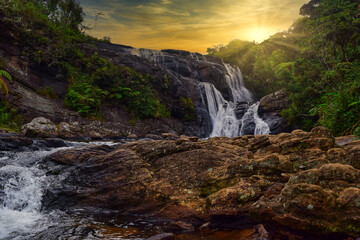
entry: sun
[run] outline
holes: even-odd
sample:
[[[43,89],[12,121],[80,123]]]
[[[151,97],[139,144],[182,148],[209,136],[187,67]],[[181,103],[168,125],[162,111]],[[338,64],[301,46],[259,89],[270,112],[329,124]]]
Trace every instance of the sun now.
[[[273,34],[275,33],[274,30],[268,28],[257,27],[249,29],[247,38],[249,39],[247,40],[254,41],[260,43],[267,39]]]

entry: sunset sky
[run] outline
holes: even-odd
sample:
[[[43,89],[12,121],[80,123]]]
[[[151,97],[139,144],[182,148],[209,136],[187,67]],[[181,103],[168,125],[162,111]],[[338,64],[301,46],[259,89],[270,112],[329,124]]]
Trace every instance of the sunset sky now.
[[[89,34],[99,38],[110,36],[113,43],[128,45],[139,48],[162,49],[181,49],[196,52],[205,53],[207,48],[220,44],[225,44],[234,39],[239,39],[260,42],[276,32],[288,29],[294,20],[300,17],[299,8],[310,0],[105,0],[101,1],[95,0],[80,0],[86,15],[86,24],[93,28]],[[94,22],[95,16],[99,11],[103,14]]]

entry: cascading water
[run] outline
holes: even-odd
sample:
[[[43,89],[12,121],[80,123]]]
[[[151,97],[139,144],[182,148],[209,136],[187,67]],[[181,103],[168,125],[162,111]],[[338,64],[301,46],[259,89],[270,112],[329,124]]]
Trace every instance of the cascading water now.
[[[204,82],[199,84],[203,87],[206,94],[208,109],[211,120],[213,125],[213,129],[210,137],[219,136],[223,136],[232,137],[236,136],[239,130],[239,126],[240,121],[236,118],[235,111],[236,104],[232,102],[227,102],[223,97],[219,91],[215,88],[213,84]]]
[[[270,128],[258,115],[259,102],[250,106],[240,120],[236,115],[236,111],[237,103],[244,102],[248,104],[254,102],[252,95],[245,87],[243,81],[243,77],[239,68],[234,69],[233,67],[228,64],[224,64],[227,72],[226,79],[232,94],[233,101],[226,101],[223,97],[221,93],[217,90],[213,84],[204,82],[199,84],[204,90],[209,114],[212,122],[213,129],[209,137],[221,136],[232,137],[250,134],[244,130],[249,128],[249,126],[254,125],[254,129],[251,133],[255,135],[270,134]]]
[[[59,210],[48,210],[44,209],[43,202],[45,193],[55,185],[59,184],[63,186],[63,182],[53,182],[54,178],[47,176],[46,164],[43,160],[48,156],[58,151],[88,145],[83,143],[71,143],[67,142],[68,147],[54,148],[50,149],[36,144],[23,151],[18,150],[10,151],[0,151],[0,240],[6,240],[14,239],[19,240],[32,239],[36,240],[43,239],[103,239],[100,231],[89,230],[89,226],[96,223],[90,215],[85,218],[81,215],[80,209],[75,209],[66,213]],[[114,143],[95,142],[90,144],[100,144],[113,145]],[[67,174],[65,171],[58,179],[65,179]]]
[[[245,88],[243,77],[242,73],[238,67],[234,68],[230,65],[228,64],[224,64],[225,67],[227,72],[226,76],[226,80],[228,84],[232,94],[234,103],[235,102],[253,102],[253,97],[249,90]]]
[[[245,113],[241,121],[241,126],[242,126],[239,133],[240,136],[245,134],[245,130],[244,132],[245,127],[247,124],[248,123],[254,122],[255,124],[254,136],[255,135],[259,135],[270,134],[270,129],[268,125],[260,118],[258,114],[258,110],[260,103],[258,102],[249,107],[248,111]]]
[[[0,160],[0,231],[0,239],[26,239],[47,227],[47,217],[41,213],[42,200],[43,192],[46,186],[45,180],[46,176],[45,172],[37,167],[37,162],[54,152],[65,148],[61,148],[48,151],[29,151],[16,153],[10,152],[5,152],[3,157]]]

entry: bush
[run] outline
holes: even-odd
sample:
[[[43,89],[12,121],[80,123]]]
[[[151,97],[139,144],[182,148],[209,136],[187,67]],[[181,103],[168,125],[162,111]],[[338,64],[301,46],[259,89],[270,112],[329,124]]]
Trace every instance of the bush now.
[[[354,130],[353,134],[355,135],[356,139],[360,139],[360,127],[358,127]]]
[[[11,107],[7,102],[1,101],[0,104],[0,127],[6,129],[14,131],[19,131],[21,126],[25,123],[24,118],[19,114],[17,109]]]
[[[103,90],[84,81],[85,82],[78,82],[70,86],[67,94],[65,100],[64,104],[71,109],[77,111],[83,115],[96,115],[100,114],[102,104],[102,100],[104,96],[108,95],[108,92]]]
[[[184,109],[184,113],[183,120],[184,121],[186,122],[191,121],[195,119],[195,107],[193,102],[190,98],[180,97],[178,101],[178,104]]]

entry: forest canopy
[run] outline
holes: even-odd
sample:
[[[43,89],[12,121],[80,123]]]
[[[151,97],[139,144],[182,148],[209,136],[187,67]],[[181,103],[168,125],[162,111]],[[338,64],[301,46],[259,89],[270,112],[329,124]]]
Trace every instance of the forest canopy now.
[[[254,92],[258,98],[283,88],[287,89],[290,93],[291,107],[283,111],[282,115],[288,119],[293,125],[300,126],[307,130],[317,125],[322,125],[328,127],[334,135],[350,134],[360,130],[360,4],[360,0],[312,0],[300,8],[300,12],[303,17],[294,22],[292,26],[286,31],[277,33],[260,44],[253,42],[234,40],[225,46],[221,45],[206,49],[209,55],[221,57],[227,62],[240,67],[245,77],[248,87]]]

